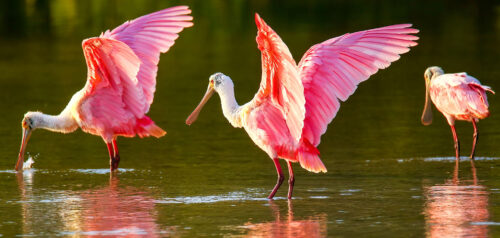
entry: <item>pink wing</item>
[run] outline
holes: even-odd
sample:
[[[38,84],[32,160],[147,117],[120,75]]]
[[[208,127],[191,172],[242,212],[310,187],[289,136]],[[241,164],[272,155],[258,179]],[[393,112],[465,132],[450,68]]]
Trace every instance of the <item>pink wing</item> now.
[[[299,64],[300,76],[303,82],[306,101],[306,112],[302,137],[315,146],[319,145],[321,135],[325,133],[328,125],[332,121],[340,107],[339,99],[345,101],[356,89],[359,83],[366,80],[380,69],[388,67],[390,63],[399,59],[399,55],[408,52],[410,46],[415,46],[418,37],[409,34],[417,33],[418,30],[409,28],[411,24],[400,24],[347,34],[334,38],[313,46],[305,54]]]
[[[262,68],[262,77],[259,91],[255,96],[254,100],[259,104],[264,100],[269,100],[282,111],[291,134],[296,141],[300,139],[303,126],[303,121],[305,114],[305,106],[304,90],[299,75],[296,64],[290,53],[288,48],[274,31],[256,14],[255,19],[258,30],[256,41],[261,52]]]
[[[82,42],[82,46],[88,67],[88,76],[81,100],[81,106],[78,113],[83,124],[81,128],[91,133],[100,135],[109,140],[113,134],[128,136],[140,135],[145,136],[149,135],[160,136],[165,133],[150,120],[145,114],[149,109],[155,89],[157,66],[160,52],[165,52],[173,44],[178,32],[185,27],[193,25],[189,21],[193,17],[185,15],[191,12],[187,7],[181,6],[163,10],[126,22],[112,31],[107,31],[99,37],[87,39]]]
[[[143,97],[142,89],[137,86],[138,82],[136,76],[141,64],[140,60],[134,53],[125,43],[111,39],[101,38],[91,38],[83,42],[84,55],[86,59],[88,68],[88,80],[83,90],[83,94],[78,111],[80,119],[82,122],[82,129],[93,134],[100,135],[109,140],[121,127],[124,131],[118,134],[131,135],[135,135],[134,128],[137,119],[144,117],[144,109],[146,102]]]
[[[144,104],[143,113],[147,113],[153,100],[155,90],[157,67],[160,53],[166,53],[178,37],[178,33],[186,27],[192,26],[192,16],[187,15],[192,11],[186,6],[176,6],[146,15],[124,23],[110,32],[109,30],[102,34],[99,38],[108,38],[123,42],[131,48],[141,61],[141,65],[137,77],[138,85],[143,89],[142,95],[137,95],[140,98],[144,97],[146,103]]]
[[[431,81],[431,87],[430,92],[434,103],[439,110],[444,113],[463,120],[471,120],[471,116],[482,119],[489,115],[488,104],[486,93],[486,91],[494,92],[487,86],[481,85],[477,79],[464,73],[458,73],[454,74],[448,74],[442,75]]]

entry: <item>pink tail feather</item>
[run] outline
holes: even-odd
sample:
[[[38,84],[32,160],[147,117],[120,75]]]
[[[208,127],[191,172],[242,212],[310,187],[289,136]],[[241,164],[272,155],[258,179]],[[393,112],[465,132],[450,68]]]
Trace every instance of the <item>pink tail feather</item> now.
[[[319,152],[316,147],[315,147],[308,141],[303,139],[301,142],[301,146],[297,151],[296,159],[300,162],[301,167],[311,172],[317,173],[322,172],[327,172],[326,168],[322,162],[319,156]]]
[[[165,131],[155,124],[149,117],[145,116],[142,118],[137,120],[137,133],[141,138],[144,137],[153,136],[157,138],[164,136],[167,132]]]
[[[480,96],[471,98],[469,105],[469,109],[473,114],[476,118],[483,119],[489,116],[489,108],[488,110],[489,105],[487,100],[486,91],[491,91],[494,95],[494,91],[492,91],[490,87],[477,84],[469,84],[469,88],[470,87]]]

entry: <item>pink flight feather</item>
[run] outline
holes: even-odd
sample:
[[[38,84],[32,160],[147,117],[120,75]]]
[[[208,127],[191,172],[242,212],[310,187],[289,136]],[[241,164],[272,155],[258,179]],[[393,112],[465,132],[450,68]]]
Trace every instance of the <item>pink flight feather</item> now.
[[[127,136],[153,136],[160,137],[166,133],[154,123],[146,114],[153,100],[155,90],[157,67],[160,53],[166,52],[173,44],[179,33],[183,28],[192,26],[192,17],[188,15],[192,11],[186,6],[178,6],[152,13],[124,23],[111,31],[107,31],[100,36],[84,40],[82,45],[88,68],[88,77],[77,112],[82,125],[83,130],[93,134],[100,135],[108,142],[116,135]]]
[[[304,88],[306,103],[306,112],[302,137],[315,146],[319,145],[321,135],[325,133],[328,125],[332,121],[339,109],[340,105],[338,100],[345,101],[356,89],[358,84],[366,80],[380,69],[388,67],[390,63],[398,59],[400,54],[408,52],[410,47],[418,44],[414,41],[419,38],[411,34],[418,33],[418,30],[410,28],[411,24],[400,24],[352,33],[344,34],[313,46],[305,53],[298,66]]]
[[[288,48],[277,34],[256,14],[255,19],[258,30],[258,34],[256,39],[258,46],[262,54],[261,58],[262,62],[262,78],[260,88],[254,100],[259,101],[270,99],[283,113],[287,125],[293,138],[297,141],[300,139],[303,126],[303,122],[305,114],[305,106],[304,90],[297,68],[296,64]]]
[[[259,90],[254,99],[258,106],[249,116],[247,128],[251,130],[249,134],[256,143],[272,157],[276,156],[299,162],[303,168],[315,172],[326,172],[326,168],[319,158],[319,152],[315,147],[319,145],[321,135],[325,133],[328,125],[334,118],[340,107],[340,101],[345,101],[355,90],[358,84],[366,80],[380,69],[386,68],[394,61],[398,60],[401,54],[408,52],[410,47],[417,45],[415,41],[419,38],[413,35],[419,31],[411,28],[410,24],[394,25],[343,35],[313,46],[306,52],[297,66],[290,52],[279,36],[256,14],[255,19],[258,30],[256,41],[262,54],[262,78]],[[277,112],[272,108],[277,108],[281,113],[278,119]],[[266,132],[263,138],[260,129]],[[294,149],[292,144],[297,144]],[[272,115],[263,116],[267,113]]]

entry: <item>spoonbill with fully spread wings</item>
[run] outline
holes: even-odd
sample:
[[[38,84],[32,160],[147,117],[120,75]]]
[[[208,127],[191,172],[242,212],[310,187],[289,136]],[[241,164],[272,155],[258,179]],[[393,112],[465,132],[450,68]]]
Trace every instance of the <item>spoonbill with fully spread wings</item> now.
[[[460,147],[458,138],[455,129],[455,120],[471,121],[474,129],[472,149],[470,157],[472,160],[474,157],[476,144],[478,139],[478,131],[476,123],[479,119],[483,119],[489,116],[489,105],[487,100],[486,91],[493,92],[490,87],[482,85],[477,79],[465,73],[444,74],[444,71],[439,67],[433,66],[426,69],[424,75],[426,87],[426,96],[424,109],[422,114],[421,121],[424,125],[430,125],[432,122],[432,111],[430,101],[432,101],[436,107],[445,117],[452,130],[457,161],[459,160],[459,156]]]
[[[83,41],[82,46],[88,69],[87,81],[83,89],[74,94],[68,104],[58,116],[47,115],[40,112],[27,112],[22,121],[23,135],[16,170],[22,169],[25,149],[33,129],[41,128],[57,132],[67,133],[75,131],[79,127],[87,133],[101,136],[107,145],[109,151],[111,171],[117,169],[120,159],[116,142],[117,136],[132,137],[136,135],[143,137],[150,136],[161,137],[167,133],[159,127],[146,115],[153,100],[155,89],[157,69],[160,54],[168,51],[178,37],[178,33],[186,27],[192,26],[191,10],[186,6],[176,6],[146,15],[131,21],[126,22],[113,30],[104,32],[98,37],[90,38]]]
[[[261,52],[262,68],[262,78],[259,90],[253,100],[240,107],[235,99],[233,82],[229,77],[221,73],[210,75],[207,92],[200,103],[186,121],[189,126],[196,120],[203,106],[214,92],[218,93],[221,99],[223,114],[234,127],[243,127],[258,147],[265,151],[274,162],[278,175],[278,181],[268,198],[272,199],[285,178],[278,160],[281,158],[287,161],[289,173],[289,186],[288,199],[292,197],[294,178],[291,162],[299,162],[304,169],[314,172],[327,172],[326,168],[320,159],[317,147],[320,142],[320,136],[326,132],[327,126],[335,116],[340,106],[339,100],[344,101],[354,92],[358,84],[367,79],[379,69],[388,67],[390,63],[399,59],[399,55],[408,51],[410,46],[415,46],[418,37],[410,34],[419,32],[408,24],[394,25],[343,35],[313,46],[305,54],[297,66],[287,47],[276,33],[256,14],[255,18],[258,31],[256,41]]]

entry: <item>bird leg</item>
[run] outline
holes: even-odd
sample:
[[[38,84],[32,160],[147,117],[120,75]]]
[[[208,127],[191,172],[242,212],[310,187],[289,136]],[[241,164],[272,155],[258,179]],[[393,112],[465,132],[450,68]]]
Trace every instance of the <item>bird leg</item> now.
[[[458,179],[459,167],[459,160],[457,160],[456,159],[455,164],[453,175],[453,179],[452,181],[454,185],[458,185],[459,181]]]
[[[272,199],[283,182],[284,178],[284,176],[280,165],[279,160],[278,158],[273,158],[273,161],[275,165],[278,176],[277,182],[271,193],[269,194],[268,199]]]
[[[473,139],[472,149],[470,157],[471,161],[472,160],[474,159],[475,151],[476,144],[479,136],[478,133],[478,131],[476,123],[474,119],[472,119],[472,123],[474,128]]]
[[[116,144],[116,140],[113,140],[112,143],[106,143],[108,149],[110,160],[110,170],[111,172],[117,169],[120,159],[118,152],[118,149]]]
[[[452,125],[450,126],[453,134],[454,140],[454,144],[456,155],[456,159],[457,161],[461,158],[459,158],[460,145],[456,132],[454,125]]]
[[[114,138],[112,142],[114,151],[114,156],[111,162],[111,171],[118,169],[119,161],[120,163],[120,158],[118,149],[116,141]]]
[[[110,160],[110,171],[113,171],[113,165],[114,155],[114,151],[112,143],[106,143],[108,149]]]
[[[288,168],[289,174],[289,178],[288,182],[289,184],[288,199],[291,199],[292,197],[293,189],[295,180],[294,176],[293,167],[292,169],[292,164],[288,159],[287,161]]]

